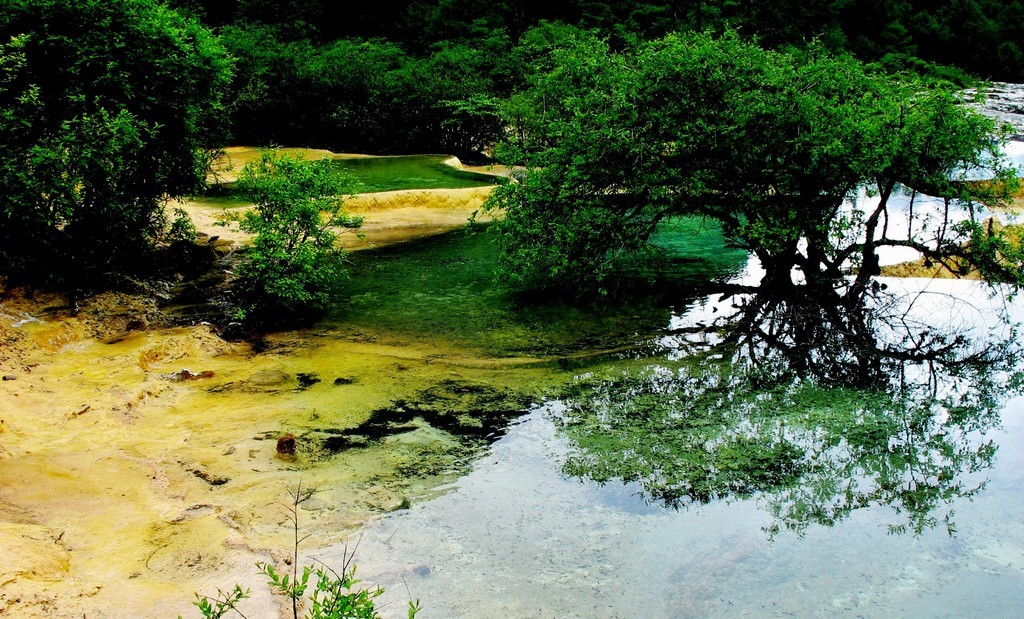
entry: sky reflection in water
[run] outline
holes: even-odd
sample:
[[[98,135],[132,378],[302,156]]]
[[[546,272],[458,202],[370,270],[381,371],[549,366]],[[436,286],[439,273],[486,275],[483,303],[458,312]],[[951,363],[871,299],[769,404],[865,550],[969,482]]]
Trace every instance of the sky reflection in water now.
[[[574,448],[555,422],[565,410],[562,402],[552,401],[523,417],[445,495],[367,526],[357,556],[362,578],[388,586],[386,615],[402,617],[409,595],[424,602],[422,617],[518,617],[853,616],[1010,616],[1024,604],[1024,523],[1019,516],[1024,497],[1024,398],[1013,398],[1004,404],[1002,426],[985,434],[998,446],[992,468],[960,472],[967,488],[987,480],[987,486],[971,500],[952,498],[956,534],[950,537],[942,526],[925,529],[919,536],[889,534],[894,516],[890,505],[873,505],[853,510],[833,527],[809,526],[799,535],[785,530],[771,537],[770,493],[719,500],[675,510],[650,501],[640,484],[611,481],[605,485],[565,475],[563,466]],[[969,282],[944,282],[939,284],[979,309],[976,317],[990,316],[996,307]],[[339,560],[340,548],[317,555],[329,563]],[[1011,307],[1020,319],[1020,302]]]

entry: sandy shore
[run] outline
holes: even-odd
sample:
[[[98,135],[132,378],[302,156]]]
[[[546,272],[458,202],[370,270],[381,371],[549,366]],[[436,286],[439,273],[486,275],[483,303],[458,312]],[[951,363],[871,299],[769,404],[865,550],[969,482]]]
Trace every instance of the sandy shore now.
[[[335,462],[329,465],[284,459],[276,452],[276,437],[319,415],[341,427],[410,386],[345,392],[324,385],[304,391],[294,378],[303,372],[372,379],[398,367],[414,369],[402,374],[412,384],[441,351],[391,348],[360,341],[336,342],[328,355],[306,355],[307,342],[271,340],[276,352],[257,354],[247,345],[222,341],[206,326],[168,328],[154,300],[113,294],[99,295],[71,309],[61,297],[0,289],[0,548],[7,559],[0,564],[0,615],[16,617],[150,617],[199,616],[191,605],[194,591],[208,594],[240,584],[252,589],[253,599],[246,602],[249,617],[274,617],[285,611],[281,598],[272,596],[253,565],[258,561],[284,563],[293,542],[283,503],[297,482],[324,488],[300,515],[311,538],[302,545],[309,552],[342,541],[368,519],[398,506],[398,491],[372,480],[386,478],[386,462]],[[344,246],[357,249],[404,241],[461,227],[483,202],[490,188],[391,192],[352,198],[350,210],[367,218],[361,236],[343,234]],[[247,207],[211,198],[181,203],[201,231],[241,246],[248,239],[232,228],[214,226],[226,209]],[[252,155],[252,149],[228,149],[235,165]]]

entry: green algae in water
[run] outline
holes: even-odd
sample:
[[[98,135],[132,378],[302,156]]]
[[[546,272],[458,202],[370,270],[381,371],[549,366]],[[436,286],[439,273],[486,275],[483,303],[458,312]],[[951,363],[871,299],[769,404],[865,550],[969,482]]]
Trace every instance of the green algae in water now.
[[[414,156],[372,157],[336,160],[334,164],[350,173],[360,184],[360,192],[366,193],[414,189],[453,189],[491,186],[501,181],[498,177],[455,168],[444,163],[449,157],[444,155],[416,155]]]
[[[699,284],[703,282],[725,280],[735,275],[746,264],[747,256],[745,251],[726,246],[720,224],[711,220],[697,217],[676,217],[664,221],[659,224],[651,238],[651,254],[623,268],[623,272],[628,276],[639,280],[668,285],[683,283]]]
[[[346,328],[377,336],[422,341],[445,341],[483,356],[560,356],[642,345],[667,327],[674,309],[694,299],[695,288],[713,279],[727,278],[741,269],[748,259],[744,252],[725,248],[720,230],[692,221],[680,221],[660,231],[657,240],[663,247],[659,265],[670,267],[653,287],[643,277],[635,278],[627,293],[603,300],[574,302],[570,300],[518,297],[494,279],[497,256],[496,238],[484,225],[390,247],[353,253],[348,305],[340,316]]]
[[[286,427],[299,438],[300,466],[320,466],[372,471],[372,478],[386,488],[414,498],[430,495],[432,484],[444,482],[461,473],[481,449],[504,434],[507,426],[575,373],[565,371],[598,363],[609,355],[623,363],[651,354],[647,347],[666,330],[677,307],[689,302],[694,293],[687,286],[731,274],[746,262],[745,254],[725,250],[719,233],[695,225],[675,232],[698,237],[699,242],[678,242],[673,254],[691,267],[689,278],[677,274],[659,285],[593,303],[536,299],[522,300],[494,280],[497,249],[494,235],[483,225],[450,233],[350,255],[349,301],[333,319],[317,326],[318,345],[312,346],[293,370],[306,376],[306,388],[287,395],[304,409]],[[348,357],[357,349],[362,356],[380,354],[365,371]]]

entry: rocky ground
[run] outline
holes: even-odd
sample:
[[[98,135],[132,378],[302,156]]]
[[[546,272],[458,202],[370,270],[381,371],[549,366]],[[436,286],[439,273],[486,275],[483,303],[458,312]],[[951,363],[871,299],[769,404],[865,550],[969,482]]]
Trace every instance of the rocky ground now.
[[[8,286],[0,279],[0,548],[0,617],[152,617],[199,616],[191,605],[194,591],[210,594],[238,583],[252,589],[254,599],[246,601],[249,617],[291,616],[281,599],[272,596],[254,567],[256,560],[287,564],[292,541],[284,500],[297,482],[323,488],[299,513],[312,538],[304,542],[304,551],[339,543],[370,517],[408,505],[406,474],[426,466],[446,471],[463,448],[437,449],[453,439],[430,427],[411,427],[381,441],[391,443],[361,456],[333,455],[327,461],[318,445],[332,436],[308,428],[361,427],[369,411],[380,410],[440,372],[452,373],[430,362],[440,351],[388,347],[360,341],[333,342],[331,352],[311,357],[309,338],[283,335],[262,342],[259,354],[249,343],[225,341],[215,326],[184,319],[179,295],[185,289],[170,282],[146,282],[136,294],[108,292],[82,299]],[[362,236],[344,238],[350,249],[378,246],[461,227],[486,198],[487,189],[379,193],[353,199],[351,209],[367,217]],[[246,209],[246,205],[201,198],[183,205],[221,261],[215,268],[229,271],[232,253],[248,240],[237,231],[216,225],[225,207]],[[293,432],[301,436],[297,454],[279,453],[276,440]],[[401,378],[381,389],[379,377],[398,368]]]
[[[1000,82],[993,82],[984,91],[987,95],[986,101],[976,106],[982,112],[997,119],[1008,123],[1016,128],[1015,140],[1024,141],[1024,84],[1019,84]],[[968,94],[975,94],[977,89],[969,89]]]

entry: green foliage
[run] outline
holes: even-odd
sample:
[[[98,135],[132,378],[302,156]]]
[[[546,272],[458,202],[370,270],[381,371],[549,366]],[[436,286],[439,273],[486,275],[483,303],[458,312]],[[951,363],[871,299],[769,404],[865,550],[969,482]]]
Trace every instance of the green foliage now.
[[[384,592],[382,588],[355,588],[359,582],[355,577],[355,567],[347,562],[340,574],[327,566],[304,566],[300,576],[291,579],[288,574],[279,574],[271,563],[258,563],[257,565],[268,578],[268,583],[274,590],[295,602],[303,598],[310,583],[310,576],[314,577],[315,586],[309,598],[309,608],[304,617],[308,619],[374,619],[380,616],[376,610],[374,600]],[[409,618],[413,617],[418,609],[417,603],[410,602]]]
[[[69,2],[53,0],[20,0],[7,3],[0,15],[0,182],[5,194],[0,206],[0,244],[8,258],[34,260],[53,268],[67,265],[68,270],[113,266],[124,267],[159,238],[164,229],[163,205],[167,198],[189,194],[203,185],[212,145],[221,136],[216,131],[222,96],[230,74],[227,55],[215,37],[206,29],[160,5],[144,0]]]
[[[677,367],[653,367],[642,373],[609,377],[583,376],[561,397],[566,407],[558,423],[572,446],[563,470],[568,474],[608,484],[614,480],[637,483],[647,498],[672,508],[755,496],[773,518],[767,532],[774,534],[785,529],[801,533],[814,525],[833,526],[860,509],[884,507],[891,513],[891,532],[920,532],[942,525],[952,534],[956,529],[951,506],[956,499],[972,497],[986,485],[981,473],[992,466],[996,449],[987,433],[998,424],[999,401],[1010,386],[998,369],[983,367],[955,376],[943,375],[948,388],[936,393],[933,376],[910,370],[886,390],[837,388],[798,378],[775,364],[706,363]]]
[[[313,577],[314,588],[308,599],[308,610],[301,616],[305,619],[379,619],[380,615],[376,608],[375,599],[385,592],[379,587],[370,589],[357,587],[359,581],[355,577],[355,566],[348,561],[340,574],[324,564],[319,567],[305,566],[297,579],[281,573],[271,564],[261,562],[256,565],[268,579],[268,583],[273,590],[290,599],[297,618],[299,601],[303,599]],[[205,619],[219,619],[232,612],[244,617],[237,604],[250,595],[237,585],[231,592],[218,592],[217,597],[211,598],[197,594],[194,604]],[[421,608],[419,601],[409,601],[407,618],[413,619]]]
[[[763,47],[780,50],[805,48],[811,40],[836,54],[851,53],[864,61],[877,62],[891,72],[910,71],[962,85],[979,78],[1024,81],[1024,4],[997,0],[949,0],[937,3],[923,0],[827,0],[819,2],[736,0],[707,0],[682,3],[665,0],[515,2],[508,0],[385,0],[347,10],[344,19],[338,19],[327,0],[214,2],[210,0],[174,0],[173,4],[222,28],[224,42],[239,62],[232,103],[236,143],[284,143],[380,154],[424,152],[480,153],[502,125],[493,117],[490,101],[508,98],[536,68],[531,62],[544,38],[551,44],[571,30],[594,30],[617,50],[674,33],[725,32],[732,28]]]
[[[193,223],[186,212],[181,208],[174,208],[174,218],[171,222],[165,237],[169,243],[193,243],[197,238],[197,231]]]
[[[264,26],[228,27],[223,33],[225,44],[238,61],[232,109],[236,141],[254,143],[313,144],[345,152],[444,152],[460,155],[476,152],[493,143],[502,128],[489,75],[493,57],[478,49],[456,45],[439,46],[433,53],[422,57],[412,56],[396,43],[378,40],[340,40],[322,44],[304,40],[290,41],[283,38],[278,30]]]
[[[256,235],[238,272],[237,286],[243,311],[251,317],[266,319],[299,313],[323,311],[335,300],[346,277],[343,252],[336,247],[337,229],[356,229],[362,224],[361,219],[348,215],[344,209],[344,200],[356,188],[346,174],[328,160],[307,161],[301,158],[267,152],[243,169],[237,184],[256,206],[236,219],[242,230]]]
[[[239,585],[235,585],[231,591],[226,592],[219,590],[216,596],[213,598],[196,593],[196,599],[193,603],[199,610],[202,615],[205,619],[220,619],[229,613],[234,612],[244,617],[236,606],[242,601],[250,596],[249,590],[242,590]]]
[[[289,489],[290,502],[287,506],[287,520],[292,524],[294,539],[292,548],[291,573],[282,573],[272,563],[258,562],[257,567],[268,579],[268,585],[277,593],[286,597],[290,602],[293,619],[298,619],[300,607],[304,599],[310,604],[303,615],[304,619],[379,619],[374,600],[385,592],[380,586],[370,589],[355,587],[360,582],[355,578],[354,553],[350,554],[346,546],[343,556],[343,564],[340,573],[326,565],[303,567],[300,575],[298,564],[298,547],[305,537],[300,537],[299,507],[315,495],[316,489],[303,489],[301,483],[294,489]],[[217,596],[212,598],[198,594],[194,604],[205,619],[219,619],[231,611],[245,618],[237,604],[250,595],[236,584],[232,591],[226,593],[219,590]],[[419,602],[410,600],[408,606],[408,619],[414,619],[421,608]],[[311,575],[315,582],[312,594],[307,598],[306,593],[309,588]]]
[[[530,285],[566,284],[597,288],[619,265],[648,250],[650,238],[660,221],[679,215],[705,216],[719,222],[732,245],[756,253],[772,282],[785,285],[796,266],[811,284],[836,282],[851,264],[861,267],[861,287],[877,272],[875,250],[884,245],[912,246],[935,260],[958,255],[969,260],[968,235],[943,222],[932,222],[907,239],[877,234],[890,214],[889,200],[899,183],[952,201],[950,210],[973,214],[980,202],[991,205],[1005,199],[1012,174],[997,154],[998,134],[993,122],[961,105],[953,93],[912,78],[881,75],[851,57],[830,55],[818,47],[791,53],[766,51],[730,32],[722,36],[670,36],[618,54],[597,38],[584,38],[554,52],[552,69],[538,76],[509,108],[515,134],[498,149],[502,162],[526,167],[518,181],[497,189],[486,208],[505,212],[499,225],[502,275],[513,282]],[[989,168],[1001,182],[982,187],[956,181],[960,172]],[[879,206],[866,214],[846,206],[866,186],[879,196]]]

